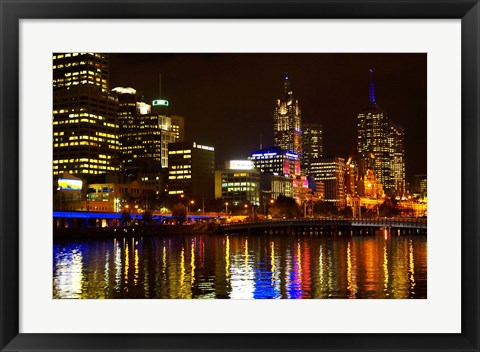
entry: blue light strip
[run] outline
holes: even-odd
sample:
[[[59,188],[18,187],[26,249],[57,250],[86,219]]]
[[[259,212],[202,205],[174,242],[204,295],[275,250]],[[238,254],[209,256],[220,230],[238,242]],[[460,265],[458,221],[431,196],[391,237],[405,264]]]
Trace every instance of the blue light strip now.
[[[78,212],[70,211],[53,211],[53,218],[66,218],[89,219],[121,219],[121,213],[96,212],[76,211]],[[209,219],[212,217],[205,215],[191,215],[189,214],[188,218],[199,219]],[[133,219],[143,219],[143,214],[130,214]],[[153,218],[167,218],[169,219],[174,218],[170,215],[168,216],[162,215],[153,215]]]

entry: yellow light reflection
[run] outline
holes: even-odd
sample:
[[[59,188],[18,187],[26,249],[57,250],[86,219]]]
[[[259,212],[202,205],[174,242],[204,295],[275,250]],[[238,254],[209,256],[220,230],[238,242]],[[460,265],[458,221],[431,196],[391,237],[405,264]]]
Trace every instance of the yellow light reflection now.
[[[190,264],[191,268],[191,275],[190,273],[191,279],[191,285],[193,285],[195,280],[195,245],[193,241],[192,240],[191,247],[191,260]]]
[[[183,245],[182,245],[180,257],[180,293],[183,293],[185,286],[185,251]]]
[[[226,236],[225,261],[225,274],[227,283],[231,282],[230,281],[230,241],[228,236]]]
[[[409,268],[410,282],[410,286],[411,292],[413,295],[415,294],[414,289],[415,285],[416,285],[415,281],[415,277],[414,272],[415,272],[414,267],[414,257],[413,242],[411,239],[409,242]]]
[[[352,270],[351,249],[351,243],[350,240],[347,244],[347,289],[349,292],[349,298],[354,298],[355,296],[355,289],[353,284],[352,275]]]
[[[298,281],[301,288],[302,278],[302,265],[301,251],[300,240],[298,240],[297,245],[297,255],[298,273]]]
[[[138,248],[135,248],[134,251],[134,284],[135,286],[138,284],[139,274],[139,261]]]
[[[324,276],[324,261],[322,245],[320,245],[319,248],[319,278],[320,286],[323,287],[325,281]]]
[[[165,274],[166,272],[166,256],[167,258],[166,250],[166,246],[163,246],[162,249],[162,274]]]
[[[386,296],[388,297],[389,295],[388,289],[389,281],[388,260],[387,243],[387,241],[386,240],[384,243],[384,254],[383,261],[384,281],[384,291]]]
[[[124,276],[124,281],[127,285],[128,281],[129,261],[129,251],[128,244],[129,243],[125,242],[125,259]]]

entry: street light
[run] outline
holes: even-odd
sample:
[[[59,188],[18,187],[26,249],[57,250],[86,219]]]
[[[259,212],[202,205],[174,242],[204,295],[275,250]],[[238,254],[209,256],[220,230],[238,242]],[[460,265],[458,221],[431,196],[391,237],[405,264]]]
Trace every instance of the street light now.
[[[194,204],[194,200],[191,200],[191,201],[187,203],[187,212],[186,219],[188,224],[188,214],[191,210],[190,208],[190,204],[192,205]],[[183,199],[183,195],[182,193],[182,197]]]
[[[228,215],[228,202],[225,203],[226,208],[225,212],[227,217]]]

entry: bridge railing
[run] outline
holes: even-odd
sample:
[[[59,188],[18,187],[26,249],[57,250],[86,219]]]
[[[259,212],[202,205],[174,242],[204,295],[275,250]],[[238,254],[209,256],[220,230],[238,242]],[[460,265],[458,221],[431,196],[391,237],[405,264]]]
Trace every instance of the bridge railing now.
[[[422,224],[422,225],[427,223],[427,219],[413,218],[375,218],[369,219],[347,218],[339,218],[321,217],[316,218],[308,218],[286,219],[278,219],[260,220],[250,221],[236,222],[221,224],[222,227],[235,226],[245,224],[254,225],[259,224],[276,223],[274,224],[283,223],[305,223],[312,222],[310,223],[327,222],[332,222],[343,223],[348,222],[358,224],[382,224],[391,225],[396,223],[400,223],[404,224],[408,223],[413,224]]]

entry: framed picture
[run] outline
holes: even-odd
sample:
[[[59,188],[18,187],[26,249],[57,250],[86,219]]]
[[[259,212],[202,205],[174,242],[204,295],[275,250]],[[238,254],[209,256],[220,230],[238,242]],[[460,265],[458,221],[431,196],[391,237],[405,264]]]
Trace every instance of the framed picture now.
[[[85,1],[31,2],[2,1],[1,80],[1,138],[2,242],[0,344],[2,351],[51,350],[297,350],[478,350],[478,208],[479,26],[480,6],[477,1],[364,1],[260,2],[141,2],[117,0],[94,3]],[[139,142],[154,148],[156,128],[131,142],[126,126],[116,140],[108,131],[116,126],[107,119],[109,102],[115,101],[115,116],[128,116],[130,104],[142,129],[148,129],[151,116],[172,139],[165,156],[159,143],[157,166],[165,170],[167,195],[162,204],[155,190],[127,182],[94,181],[98,170],[117,167],[107,155],[118,145],[127,146],[117,168],[136,172],[145,186],[149,178],[137,170],[146,161],[127,163]],[[216,200],[183,189],[185,178],[202,178],[184,170],[183,159],[193,159],[196,148],[203,161],[215,151],[219,194]],[[281,171],[268,170],[270,191],[239,202],[223,178],[252,177],[246,181],[256,183],[257,169],[264,175],[269,155],[283,155]],[[97,160],[64,154],[64,133],[77,154],[83,144],[113,143]],[[341,196],[329,196],[330,184],[319,168],[342,165]],[[292,139],[279,128],[288,111],[299,118],[301,109],[304,124],[292,129]],[[76,109],[83,83],[98,90],[86,106],[99,111]],[[316,134],[322,134],[326,146],[343,157],[306,157],[316,152]],[[95,128],[68,129],[76,118],[104,124],[91,139],[88,134]],[[178,240],[176,231],[214,227],[223,234],[204,238],[195,231]],[[383,168],[386,149],[370,149],[370,133],[379,133],[389,153],[388,170]],[[291,177],[291,197],[285,197],[287,186],[274,196],[273,183]],[[157,226],[174,228],[171,235],[150,239]],[[94,72],[69,69],[83,60]],[[186,136],[195,140],[182,142],[183,119],[175,115],[185,113]],[[390,118],[401,125],[383,121],[382,98]],[[357,159],[344,158],[353,142]],[[356,110],[364,91],[367,110]],[[100,241],[90,241],[92,232],[107,236]],[[414,185],[406,186],[405,168]],[[188,110],[177,107],[195,100]],[[103,105],[97,93],[108,96]],[[75,241],[65,240],[64,234],[75,236]],[[346,168],[351,166],[351,185]]]

